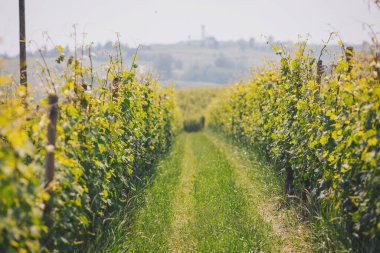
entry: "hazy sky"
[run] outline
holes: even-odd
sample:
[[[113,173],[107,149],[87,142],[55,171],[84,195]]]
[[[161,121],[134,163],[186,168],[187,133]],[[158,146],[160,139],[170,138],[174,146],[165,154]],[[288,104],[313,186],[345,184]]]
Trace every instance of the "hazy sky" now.
[[[284,40],[297,40],[298,35],[311,34],[313,43],[327,38],[330,31],[338,31],[345,42],[354,43],[360,43],[364,40],[368,40],[368,29],[364,28],[363,23],[373,24],[376,31],[380,31],[380,10],[367,0],[26,0],[27,39],[35,41],[40,47],[45,44],[42,34],[46,30],[57,44],[74,44],[71,35],[73,31],[72,25],[77,23],[79,32],[87,32],[87,41],[102,42],[116,39],[115,33],[120,32],[122,42],[132,45],[140,44],[174,42],[181,40],[187,40],[189,36],[193,39],[199,39],[201,35],[200,27],[203,23],[206,27],[206,33],[222,40],[254,37],[258,40],[264,40],[263,35],[273,35],[275,39]],[[18,54],[18,0],[0,0],[0,53]],[[37,48],[33,45],[28,48]]]

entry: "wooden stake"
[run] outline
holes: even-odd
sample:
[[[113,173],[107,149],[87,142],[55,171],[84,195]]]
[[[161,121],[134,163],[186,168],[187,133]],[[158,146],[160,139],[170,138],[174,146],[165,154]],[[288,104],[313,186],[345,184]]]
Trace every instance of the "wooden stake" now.
[[[49,103],[50,109],[48,117],[49,117],[49,122],[47,130],[47,134],[48,144],[46,156],[46,172],[47,186],[54,178],[54,164],[55,154],[54,152],[56,140],[56,131],[58,112],[58,96],[54,94],[50,94],[52,95],[49,95]]]
[[[352,61],[354,53],[354,48],[351,46],[350,46],[346,48],[345,57],[346,55],[346,60],[348,63],[349,64],[348,73],[350,73],[352,69]]]
[[[317,102],[319,99],[321,91],[321,84],[322,76],[324,72],[324,69],[322,60],[318,60],[317,65],[317,71],[316,82],[318,86],[318,92],[315,92],[314,95],[314,102]]]
[[[112,99],[115,101],[117,101],[118,94],[119,88],[119,79],[120,78],[116,77],[113,79],[112,88],[111,86],[112,95]]]
[[[20,54],[20,84],[26,87],[27,89],[27,73],[26,52],[26,46],[25,17],[25,0],[19,0],[19,34]]]
[[[47,252],[53,252],[53,240],[50,231],[53,225],[53,221],[51,215],[53,207],[53,192],[50,183],[54,180],[55,158],[56,131],[58,112],[58,96],[54,94],[50,94],[48,99],[49,101],[49,111],[48,115],[49,121],[47,129],[47,134],[48,144],[47,148],[45,164],[46,182],[45,188],[50,197],[48,201],[45,201],[45,206],[43,215],[43,219],[45,224],[48,228],[49,232],[43,237],[41,243],[47,250]]]
[[[316,80],[318,84],[321,84],[321,79],[324,72],[323,64],[322,60],[318,60],[317,65],[317,75]]]

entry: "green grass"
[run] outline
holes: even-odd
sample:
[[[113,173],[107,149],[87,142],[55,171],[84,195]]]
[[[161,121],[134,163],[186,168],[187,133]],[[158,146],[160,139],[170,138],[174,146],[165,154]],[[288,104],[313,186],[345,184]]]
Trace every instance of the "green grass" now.
[[[271,230],[270,226],[263,221],[259,215],[251,215],[248,213],[254,211],[249,208],[245,191],[235,184],[235,176],[234,169],[231,165],[222,151],[210,141],[204,133],[194,135],[195,162],[198,172],[195,177],[194,186],[194,194],[196,201],[196,205],[195,210],[196,214],[194,223],[189,228],[196,239],[197,243],[196,252],[272,252],[276,251],[276,242],[270,240]]]
[[[272,225],[272,231],[280,240],[280,248],[285,252],[315,252],[317,247],[315,240],[315,231],[311,229],[311,224],[304,220],[305,205],[295,203],[287,203],[284,190],[285,186],[284,175],[279,174],[271,164],[267,163],[258,150],[255,150],[251,147],[247,148],[245,144],[237,142],[230,138],[222,134],[209,131],[207,135],[214,144],[224,151],[229,161],[235,168],[237,184],[246,190],[249,196],[248,200],[252,209],[256,209],[261,217]]]
[[[195,201],[193,192],[194,176],[197,171],[195,165],[194,158],[195,160],[195,155],[193,147],[193,140],[192,135],[185,134],[187,140],[185,146],[185,152],[183,157],[180,180],[173,207],[172,232],[169,243],[171,252],[189,252],[193,250],[195,244],[194,240],[190,240],[191,237],[188,228],[189,225],[194,218],[194,209]]]
[[[159,163],[153,176],[145,176],[136,187],[136,192],[126,205],[125,209],[116,214],[114,219],[111,224],[98,233],[97,240],[91,243],[86,252],[163,252],[168,250],[169,246],[166,239],[171,230],[171,218],[173,214],[170,207],[175,196],[181,170],[181,162],[183,158],[186,140],[186,136],[183,135],[178,137],[170,154]]]
[[[236,145],[221,135],[208,131],[193,133],[183,133],[178,136],[170,154],[161,162],[155,172],[155,176],[141,183],[136,195],[131,201],[129,210],[125,210],[112,222],[110,232],[96,242],[90,252],[313,252],[307,239],[308,230],[299,220],[293,208],[277,206],[283,201],[281,188],[282,177],[275,174],[271,167],[253,152],[249,152],[243,147]]]
[[[171,225],[173,213],[172,205],[175,198],[181,172],[181,164],[185,151],[185,147],[187,139],[185,135],[183,135],[178,138],[177,144],[174,148],[173,153],[160,166],[158,170],[158,175],[146,195],[144,206],[138,213],[136,222],[131,228],[131,232],[125,235],[125,243],[122,244],[124,248],[131,252],[167,252],[169,249],[169,242],[167,239],[171,234]]]

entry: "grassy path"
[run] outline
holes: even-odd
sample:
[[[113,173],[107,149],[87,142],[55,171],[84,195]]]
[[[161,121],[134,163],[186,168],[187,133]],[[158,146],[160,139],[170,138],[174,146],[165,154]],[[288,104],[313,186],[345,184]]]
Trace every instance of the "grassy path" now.
[[[227,139],[207,131],[193,134],[180,134],[169,156],[161,162],[152,181],[142,195],[139,207],[134,210],[129,222],[125,222],[125,227],[120,231],[115,232],[119,238],[112,243],[105,244],[100,251],[107,252],[256,252],[312,252],[305,240],[307,229],[297,221],[295,211],[285,208],[277,208],[281,199],[281,181],[267,165],[258,157],[231,143]]]
[[[193,141],[190,135],[186,135],[186,139],[185,150],[182,165],[181,175],[176,196],[173,207],[172,230],[172,234],[171,239],[169,243],[171,252],[188,252],[194,250],[194,241],[188,240],[190,238],[187,228],[194,217],[193,218],[194,203],[193,188],[195,169],[194,158]]]
[[[310,243],[304,240],[310,236],[310,232],[306,225],[301,223],[297,213],[299,211],[295,207],[281,208],[282,203],[284,203],[283,184],[283,179],[277,176],[275,171],[268,166],[258,155],[256,152],[247,152],[246,148],[232,144],[230,140],[209,131],[208,135],[209,139],[225,153],[229,161],[235,169],[236,175],[236,184],[244,189],[248,197],[248,201],[253,215],[259,214],[266,222],[271,224],[273,234],[275,234],[280,241],[279,244],[282,252],[313,252]]]

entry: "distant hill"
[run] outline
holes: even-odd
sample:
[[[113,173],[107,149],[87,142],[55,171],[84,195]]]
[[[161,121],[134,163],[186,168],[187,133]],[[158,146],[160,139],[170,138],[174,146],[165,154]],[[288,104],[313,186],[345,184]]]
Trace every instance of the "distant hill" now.
[[[177,88],[185,88],[209,86],[223,86],[235,82],[248,76],[254,66],[261,66],[267,61],[275,61],[278,57],[274,52],[270,44],[255,42],[255,40],[219,41],[212,37],[208,37],[200,41],[190,41],[180,42],[173,44],[163,44],[143,45],[138,51],[138,58],[136,62],[141,72],[151,74],[158,79],[164,85],[173,85]],[[103,45],[98,44],[92,48],[94,66],[98,68],[106,66],[109,59],[109,53],[116,53],[113,42],[108,42]],[[29,65],[29,79],[31,83],[37,82],[38,65],[37,63],[41,58],[38,52],[28,53]],[[6,63],[2,71],[13,74],[18,79],[18,57],[6,58]],[[128,47],[127,45],[122,45],[123,59],[126,65],[130,65],[137,48]],[[56,50],[44,50],[43,53],[49,65],[54,69],[55,63],[54,59],[58,57]],[[330,54],[324,56],[325,62],[333,58],[336,53],[340,52],[339,46],[332,45],[328,47]],[[292,51],[294,47],[293,42],[273,42],[271,44],[282,45]],[[310,45],[309,48],[313,50],[318,55],[323,45]],[[67,46],[64,50],[65,55],[73,54]],[[88,62],[88,49],[85,49],[84,56],[84,60]],[[80,51],[77,55],[81,55]],[[79,47],[78,51],[82,49]]]

